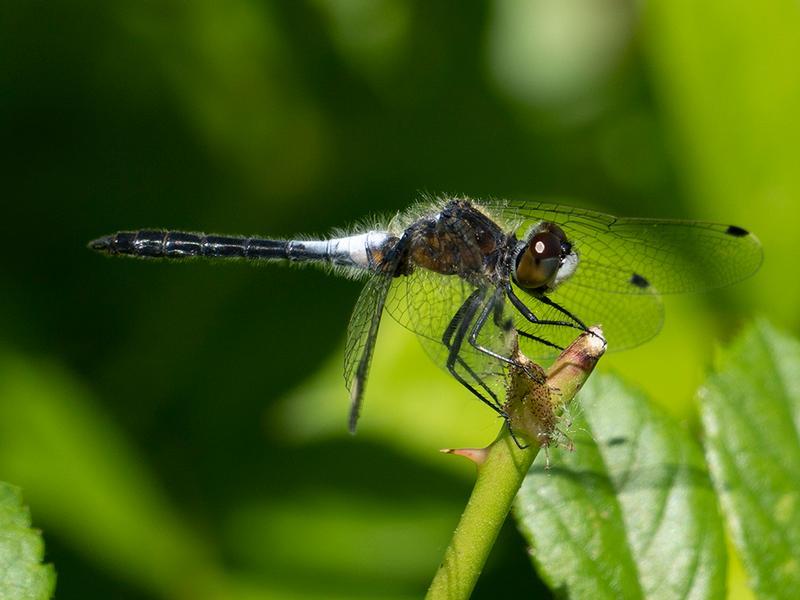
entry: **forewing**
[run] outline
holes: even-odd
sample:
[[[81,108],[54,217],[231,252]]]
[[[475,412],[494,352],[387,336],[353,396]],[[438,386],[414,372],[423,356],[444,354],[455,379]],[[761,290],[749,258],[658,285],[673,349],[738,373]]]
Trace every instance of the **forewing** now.
[[[660,293],[697,291],[726,286],[746,278],[756,272],[763,259],[762,247],[754,235],[739,227],[713,223],[673,220],[619,218],[589,210],[541,203],[515,202],[501,203],[487,203],[487,209],[495,214],[521,238],[533,225],[543,221],[553,221],[561,226],[579,256],[578,272],[583,274],[564,283],[564,287],[579,286],[615,293],[640,294],[638,287],[645,283]]]
[[[345,350],[344,369],[345,382],[351,396],[351,405],[349,421],[350,431],[354,433],[359,415],[368,374],[373,354],[381,317],[388,292],[392,284],[392,277],[388,275],[377,275],[368,281],[361,293],[356,304],[348,326]]]

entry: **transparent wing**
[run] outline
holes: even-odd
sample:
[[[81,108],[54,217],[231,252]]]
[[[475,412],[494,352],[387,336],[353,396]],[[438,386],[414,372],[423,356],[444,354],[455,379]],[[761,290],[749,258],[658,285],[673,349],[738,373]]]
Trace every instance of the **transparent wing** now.
[[[578,270],[569,281],[547,296],[588,325],[602,324],[610,351],[622,350],[639,345],[656,335],[663,325],[663,306],[657,291],[652,288],[637,288],[630,294],[610,293],[581,285],[583,278],[593,276],[590,270]],[[418,268],[411,275],[398,277],[390,288],[385,307],[387,312],[402,325],[417,334],[423,347],[436,364],[445,369],[449,351],[442,341],[457,312],[478,286],[455,276],[446,276]],[[576,328],[530,322],[504,298],[487,320],[477,341],[480,345],[506,357],[512,354],[512,341],[502,324],[510,319],[515,329],[520,332],[519,343],[524,354],[533,359],[552,359],[560,352],[546,343],[566,348],[580,333]],[[502,365],[499,361],[476,350],[465,339],[460,354],[464,361],[460,368],[468,368],[487,381],[502,373]],[[538,319],[545,321],[569,321],[565,315],[553,307],[541,302],[515,286],[515,293],[531,310]],[[487,290],[482,307],[490,300],[491,290]],[[612,279],[615,275],[608,272],[605,277]]]
[[[477,344],[507,358],[512,354],[513,335],[501,325],[510,319],[507,303],[493,304],[495,289],[488,287],[482,288],[457,276],[447,276],[423,269],[416,269],[412,274],[396,278],[389,292],[385,309],[399,323],[416,334],[426,352],[436,364],[447,370],[447,363],[450,352],[447,346],[457,342],[460,327],[464,329],[457,358],[453,367],[460,376],[484,395],[502,398],[503,370],[502,362],[478,350],[470,344],[469,338],[481,313],[487,310],[488,316],[476,339]],[[467,315],[462,312],[470,307],[470,299],[477,293],[480,299],[472,307],[472,313]]]
[[[399,323],[416,334],[440,343],[447,328],[458,310],[478,287],[472,283],[454,275],[447,276],[417,267],[411,274],[397,277],[387,297],[385,309]]]
[[[611,293],[581,285],[582,272],[579,268],[571,280],[548,294],[548,298],[570,312],[588,326],[601,325],[610,351],[617,351],[635,347],[654,337],[661,329],[664,318],[662,301],[656,290],[651,287],[631,294]],[[524,336],[526,334],[540,338],[561,347],[567,347],[580,333],[576,328],[553,325],[536,324],[529,322],[520,312],[514,311],[514,326],[520,333],[520,348],[525,355],[533,359],[548,359],[556,357],[560,350]],[[515,293],[531,310],[536,317],[542,320],[559,321],[570,321],[564,314],[553,307],[543,303],[515,287]]]
[[[582,278],[575,277],[564,284],[615,293],[638,294],[637,285],[646,282],[660,293],[699,291],[725,286],[747,278],[758,270],[763,258],[761,245],[754,235],[739,227],[713,223],[672,220],[621,218],[589,210],[541,203],[519,202],[491,202],[484,205],[520,237],[532,226],[542,221],[551,221],[560,224],[580,257],[578,272],[584,271]]]
[[[393,278],[388,275],[378,275],[368,281],[362,291],[357,301],[348,326],[345,349],[344,374],[346,384],[351,396],[351,407],[349,421],[350,431],[354,433],[359,414],[383,309]]]

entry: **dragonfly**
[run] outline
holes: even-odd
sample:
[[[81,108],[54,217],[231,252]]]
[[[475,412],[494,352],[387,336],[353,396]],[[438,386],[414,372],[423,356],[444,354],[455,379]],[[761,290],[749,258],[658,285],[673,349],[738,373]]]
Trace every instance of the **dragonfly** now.
[[[664,318],[662,294],[700,291],[731,285],[756,273],[764,257],[757,236],[738,226],[707,222],[641,218],[621,218],[582,208],[523,201],[478,201],[463,197],[428,198],[394,216],[385,226],[319,239],[275,239],[147,229],[119,232],[90,241],[89,247],[102,253],[147,259],[182,260],[194,258],[322,264],[335,273],[366,280],[347,328],[343,373],[350,396],[349,430],[355,432],[383,312],[417,335],[428,354],[472,394],[504,418],[502,374],[516,364],[517,349],[533,360],[554,359],[588,324],[602,324],[609,350],[623,350],[645,343],[660,331]]]

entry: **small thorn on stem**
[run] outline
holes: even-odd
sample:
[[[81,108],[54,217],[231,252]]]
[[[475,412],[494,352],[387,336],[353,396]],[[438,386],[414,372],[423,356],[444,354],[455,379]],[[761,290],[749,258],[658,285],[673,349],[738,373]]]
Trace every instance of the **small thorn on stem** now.
[[[489,448],[482,448],[478,449],[474,448],[466,448],[464,449],[443,449],[439,451],[446,454],[462,456],[470,460],[479,466],[484,463],[489,452]]]

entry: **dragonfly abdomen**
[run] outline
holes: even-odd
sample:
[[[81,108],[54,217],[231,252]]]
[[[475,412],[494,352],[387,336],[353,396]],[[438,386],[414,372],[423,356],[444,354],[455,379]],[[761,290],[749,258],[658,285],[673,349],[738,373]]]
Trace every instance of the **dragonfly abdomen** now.
[[[113,255],[124,255],[145,258],[164,258],[175,259],[197,257],[220,258],[267,259],[287,259],[288,241],[243,237],[210,235],[177,231],[150,230],[120,232],[94,240],[88,245],[91,249]]]
[[[379,231],[371,231],[366,233],[346,237],[323,240],[294,240],[289,242],[289,259],[298,261],[307,260],[321,260],[337,266],[350,267],[358,269],[376,270],[382,261],[385,254],[396,240],[387,233]]]
[[[362,269],[374,269],[389,238],[388,234],[375,231],[348,237],[325,240],[275,240],[251,237],[210,235],[177,231],[152,230],[118,232],[92,241],[89,245],[91,249],[112,255],[122,255],[145,258],[180,259],[193,257],[256,260],[286,260],[294,262],[317,262]]]

